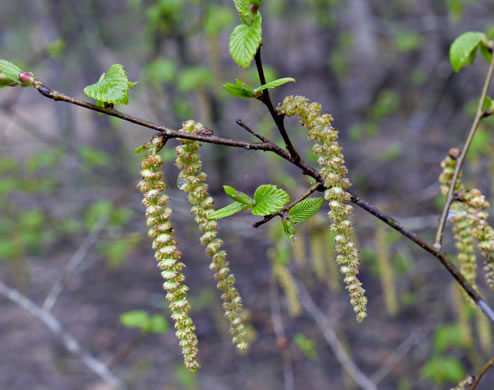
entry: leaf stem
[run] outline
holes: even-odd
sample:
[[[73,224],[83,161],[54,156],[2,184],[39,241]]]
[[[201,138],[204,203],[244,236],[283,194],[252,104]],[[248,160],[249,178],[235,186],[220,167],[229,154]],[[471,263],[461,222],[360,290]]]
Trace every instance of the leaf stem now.
[[[480,381],[484,375],[494,364],[494,357],[488,361],[482,369],[479,374],[476,378],[470,389],[471,390],[475,390],[480,382]]]
[[[470,146],[473,138],[481,120],[486,116],[486,112],[483,111],[483,107],[494,72],[494,55],[491,60],[486,78],[482,90],[476,114],[473,122],[468,134],[460,155],[458,158],[453,176],[448,192],[445,204],[440,217],[435,237],[434,247],[440,251],[442,248],[442,243],[444,235],[444,231],[448,215],[451,205],[454,200],[454,190]]]

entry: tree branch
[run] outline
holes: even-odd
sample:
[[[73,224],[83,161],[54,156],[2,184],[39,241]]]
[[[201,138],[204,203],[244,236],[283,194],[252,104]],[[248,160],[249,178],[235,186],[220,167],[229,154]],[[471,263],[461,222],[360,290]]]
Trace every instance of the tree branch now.
[[[283,139],[287,149],[291,157],[296,161],[300,161],[300,156],[294,147],[289,136],[288,135],[284,125],[284,116],[277,113],[272,103],[268,89],[264,89],[262,92],[262,96],[260,99],[267,107]],[[260,81],[261,86],[266,84],[266,81],[263,68],[261,56],[261,45],[257,51],[255,55],[255,61]]]
[[[494,358],[491,358],[482,369],[478,376],[476,377],[475,381],[472,385],[470,389],[471,390],[475,390],[480,382],[485,373],[494,365]]]
[[[494,72],[494,57],[493,55],[482,90],[475,118],[470,129],[460,155],[457,160],[455,170],[451,182],[444,207],[441,214],[436,233],[435,239],[434,248],[441,250],[445,227],[450,207],[454,199],[454,195],[456,184],[473,138],[481,120],[488,115],[483,111],[483,107]]]
[[[356,383],[364,390],[377,390],[376,385],[357,367],[355,363],[350,357],[345,350],[334,330],[328,326],[327,320],[324,314],[316,305],[303,285],[299,282],[297,285],[302,305],[314,320],[319,328],[338,361]]]
[[[105,364],[88,353],[84,351],[78,341],[69,333],[63,328],[58,319],[48,312],[42,309],[28,298],[15,289],[10,288],[0,281],[0,294],[4,296],[14,303],[20,306],[32,315],[44,323],[56,336],[60,338],[67,350],[81,359],[84,364],[91,370],[116,389],[122,390],[127,388],[122,381],[113,374],[111,372]]]
[[[106,108],[78,100],[46,87],[36,79],[33,86],[44,96],[57,101],[62,101],[95,111],[116,117],[126,121],[164,133],[168,138],[179,138],[196,140],[203,142],[241,148],[249,150],[259,150],[272,152],[295,165],[302,170],[304,174],[310,176],[320,183],[319,190],[324,191],[324,181],[318,171],[308,164],[296,153],[295,157],[272,142],[251,143],[207,135],[196,135],[170,129],[117,111],[111,108]],[[436,257],[456,280],[490,320],[494,323],[494,312],[465,279],[459,271],[444,254],[430,245],[414,233],[403,227],[400,223],[349,191],[351,195],[351,201],[360,207],[381,220]],[[278,120],[275,112],[273,119]]]

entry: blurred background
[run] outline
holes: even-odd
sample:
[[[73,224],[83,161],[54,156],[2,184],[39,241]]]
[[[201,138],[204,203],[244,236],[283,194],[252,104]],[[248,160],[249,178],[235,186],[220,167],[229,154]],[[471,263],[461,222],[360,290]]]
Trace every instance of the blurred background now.
[[[246,356],[237,355],[233,347],[217,290],[184,194],[176,190],[175,141],[162,152],[179,248],[183,253],[193,312],[199,335],[201,368],[196,377],[185,370],[157,270],[136,185],[139,179],[139,156],[132,151],[153,136],[153,131],[63,103],[49,101],[32,89],[10,88],[0,90],[0,282],[19,291],[54,317],[84,350],[104,363],[132,389],[360,389],[335,354],[335,338],[358,367],[380,389],[448,389],[468,374],[476,374],[493,353],[491,327],[477,310],[467,305],[438,261],[366,213],[355,207],[356,240],[362,254],[361,277],[369,297],[368,318],[358,325],[335,264],[325,205],[317,218],[297,227],[297,240],[293,244],[281,233],[278,219],[255,230],[251,225],[259,219],[243,212],[220,222],[221,233],[252,327],[252,347]],[[472,120],[488,65],[480,55],[474,65],[454,74],[447,53],[452,42],[462,31],[491,31],[494,27],[494,4],[489,0],[354,0],[266,1],[263,6],[263,57],[268,79],[293,76],[298,82],[276,89],[271,95],[276,104],[289,94],[303,95],[334,116],[355,193],[402,221],[404,225],[431,241],[442,203],[437,184],[441,161],[451,147],[460,147]],[[259,83],[254,67],[241,70],[228,55],[228,36],[239,21],[231,1],[130,0],[126,1],[4,0],[0,4],[0,56],[30,71],[48,86],[79,99],[89,100],[82,91],[114,63],[121,63],[137,86],[130,91],[130,104],[116,109],[178,130],[186,119],[198,119],[220,136],[253,141],[235,122],[238,118],[266,136],[280,141],[268,112],[260,102],[231,98],[221,85],[238,78],[254,87]],[[67,351],[61,337],[26,310],[0,294],[0,389],[105,389],[110,387],[76,356]],[[221,188],[225,183],[251,195],[260,184],[274,183],[289,192],[293,200],[311,185],[289,164],[265,153],[203,145],[202,153],[211,191],[219,208],[229,203]],[[492,121],[484,121],[474,140],[464,174],[465,183],[479,187],[490,201],[494,197]],[[304,131],[294,119],[287,119],[287,129],[306,160],[317,166]],[[479,275],[481,294],[493,305],[494,298]],[[447,251],[454,259],[455,253],[450,225],[447,230]],[[493,372],[482,381],[480,390],[494,387]]]

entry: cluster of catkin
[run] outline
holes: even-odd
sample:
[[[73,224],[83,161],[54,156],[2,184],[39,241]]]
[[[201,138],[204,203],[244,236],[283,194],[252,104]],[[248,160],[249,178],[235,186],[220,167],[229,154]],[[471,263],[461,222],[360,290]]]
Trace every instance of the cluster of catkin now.
[[[297,96],[287,96],[279,108],[279,112],[288,116],[297,116],[300,124],[308,129],[308,138],[315,143],[311,149],[318,157],[318,163],[320,167],[320,173],[325,181],[325,199],[329,201],[330,211],[328,215],[332,220],[331,230],[335,233],[335,243],[337,254],[336,261],[340,266],[340,270],[345,276],[344,280],[350,295],[351,303],[357,315],[357,321],[362,321],[367,315],[366,309],[367,301],[362,284],[357,277],[359,264],[358,250],[352,240],[353,228],[350,220],[353,208],[348,202],[351,195],[346,191],[352,184],[346,176],[348,172],[344,164],[344,159],[341,146],[337,143],[338,132],[331,124],[333,118],[328,114],[321,114],[321,105],[317,103],[310,103],[305,97]]]
[[[480,250],[484,259],[487,283],[494,291],[494,230],[487,222],[489,204],[478,189],[468,189],[464,187],[460,180],[458,180],[455,187],[456,201],[452,203],[451,209],[453,216],[451,219],[455,233],[456,245],[459,252],[458,258],[461,267],[461,271],[467,280],[475,287],[476,269],[474,238],[477,242]],[[439,178],[441,185],[441,192],[446,195],[450,186],[456,165],[456,161],[460,154],[459,149],[451,149],[446,159],[442,161],[441,166],[443,170]]]
[[[167,292],[166,297],[169,302],[172,318],[175,322],[176,334],[183,353],[185,365],[190,371],[195,372],[200,366],[197,360],[198,348],[198,340],[196,334],[196,328],[189,314],[191,307],[187,297],[188,288],[184,283],[185,277],[182,271],[185,266],[180,260],[181,254],[177,247],[171,222],[172,209],[167,206],[170,197],[163,193],[167,185],[162,181],[163,175],[161,168],[163,161],[158,152],[164,145],[165,139],[161,134],[153,137],[151,141],[145,145],[146,155],[141,164],[141,175],[142,179],[138,184],[138,189],[144,194],[142,203],[146,208],[148,234],[153,240],[152,246],[155,251],[155,257],[161,270],[161,275],[165,280],[163,287]]]
[[[179,188],[188,193],[188,199],[191,205],[191,211],[195,216],[195,220],[202,234],[200,241],[206,247],[205,252],[212,260],[210,267],[215,273],[214,277],[217,281],[217,286],[222,292],[221,296],[226,317],[229,319],[231,326],[230,330],[233,336],[233,341],[239,350],[246,350],[248,346],[248,333],[242,318],[243,309],[242,300],[235,286],[235,277],[230,271],[226,252],[221,249],[223,241],[217,237],[218,231],[217,221],[207,219],[213,211],[214,199],[208,194],[207,176],[202,170],[202,162],[198,150],[201,144],[196,141],[183,139],[181,145],[176,148],[176,165],[181,171],[179,175]],[[190,120],[183,123],[182,131],[194,134],[201,134],[205,128],[201,123]]]

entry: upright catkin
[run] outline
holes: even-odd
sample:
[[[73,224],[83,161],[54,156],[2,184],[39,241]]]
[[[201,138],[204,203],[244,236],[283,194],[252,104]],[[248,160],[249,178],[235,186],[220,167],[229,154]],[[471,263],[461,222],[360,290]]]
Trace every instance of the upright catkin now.
[[[161,270],[161,275],[165,280],[163,287],[167,292],[166,297],[170,304],[171,316],[175,322],[176,334],[183,353],[185,365],[190,371],[195,372],[200,366],[197,360],[198,350],[198,340],[196,334],[196,328],[189,314],[191,307],[187,297],[188,288],[184,283],[185,277],[182,271],[185,266],[180,260],[182,254],[177,248],[171,221],[172,209],[167,206],[170,197],[163,193],[167,186],[162,179],[163,175],[160,169],[164,162],[158,153],[166,141],[163,135],[157,135],[148,143],[144,145],[146,156],[141,164],[141,175],[142,179],[137,186],[144,195],[142,203],[146,208],[145,214],[147,218],[148,236],[153,239],[152,247],[155,251],[155,257]]]
[[[214,277],[217,281],[217,286],[222,292],[223,307],[231,325],[230,331],[233,336],[233,341],[239,350],[246,350],[248,346],[248,333],[242,317],[243,309],[242,300],[235,286],[235,277],[230,271],[229,264],[226,259],[227,253],[221,249],[223,241],[217,237],[218,231],[218,226],[216,221],[208,219],[208,215],[214,212],[214,199],[208,194],[207,176],[202,170],[202,162],[198,150],[200,146],[199,142],[191,140],[181,139],[183,144],[176,147],[176,165],[181,170],[179,176],[179,188],[189,194],[188,199],[191,206],[191,211],[195,216],[195,220],[202,234],[200,241],[206,248],[205,252],[212,260],[210,267],[215,273]],[[201,123],[190,120],[183,123],[182,131],[198,135],[206,129]]]
[[[353,233],[353,227],[350,220],[353,209],[348,203],[350,195],[346,190],[351,186],[351,182],[346,176],[348,172],[344,164],[344,159],[341,146],[337,143],[338,131],[331,124],[333,118],[328,114],[321,114],[321,105],[317,103],[309,103],[305,97],[299,96],[287,96],[277,110],[288,116],[297,116],[300,124],[308,130],[308,138],[315,143],[311,149],[318,157],[318,163],[321,168],[319,172],[324,179],[326,189],[324,197],[329,202],[330,210],[328,216],[332,219],[331,230],[335,233],[336,261],[340,266],[340,270],[345,276],[344,280],[350,295],[351,303],[357,315],[357,321],[361,321],[367,316],[365,291],[360,281],[357,277],[360,263],[357,248],[352,239]]]

